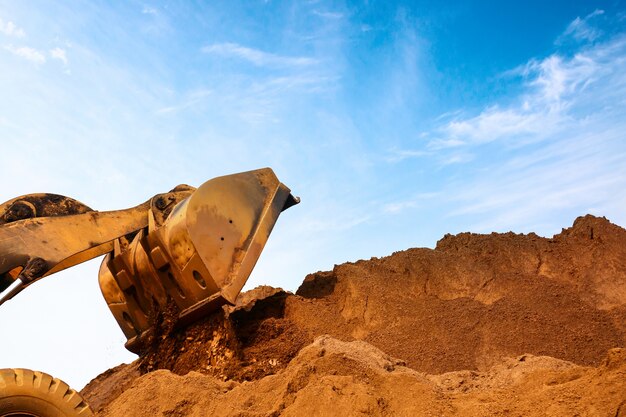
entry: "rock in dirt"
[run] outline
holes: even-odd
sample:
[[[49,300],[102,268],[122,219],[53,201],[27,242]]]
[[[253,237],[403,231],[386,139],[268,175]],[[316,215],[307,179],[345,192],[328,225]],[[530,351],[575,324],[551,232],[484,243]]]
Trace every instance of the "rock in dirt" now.
[[[164,368],[182,376],[194,372],[208,374],[207,379],[196,374],[189,374],[194,381],[226,381],[235,385],[245,381],[263,382],[266,376],[283,372],[318,336],[326,334],[343,341],[361,341],[405,362],[407,369],[435,375],[459,371],[479,374],[502,364],[506,357],[550,357],[579,368],[600,366],[609,349],[626,346],[626,231],[603,218],[586,216],[577,219],[572,227],[551,238],[510,233],[482,235],[467,233],[445,236],[434,249],[411,249],[386,257],[335,266],[332,271],[315,273],[306,277],[296,294],[266,287],[242,295],[237,306],[224,309],[182,331],[167,328],[143,354],[136,365],[145,375],[140,381],[158,377],[178,381],[171,372],[154,371]],[[100,398],[100,390],[83,391],[88,400]],[[463,389],[478,384],[474,378],[464,378]],[[436,389],[446,392],[451,385],[440,381]],[[99,401],[104,407],[111,399]]]

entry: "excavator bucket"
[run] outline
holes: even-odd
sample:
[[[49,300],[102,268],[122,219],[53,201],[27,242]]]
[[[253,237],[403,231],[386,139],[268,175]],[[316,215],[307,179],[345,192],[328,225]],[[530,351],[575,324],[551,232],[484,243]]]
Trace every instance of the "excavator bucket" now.
[[[162,210],[150,210],[148,214],[148,227],[114,242],[113,251],[106,256],[100,268],[99,280],[102,291],[109,307],[128,340],[125,347],[134,352],[139,352],[143,343],[152,333],[153,316],[159,311],[175,309],[179,325],[189,324],[226,304],[234,304],[258,259],[277,219],[282,211],[299,202],[277,178],[271,169],[266,168],[212,179],[197,188],[175,189],[182,198],[178,201],[163,200],[154,204]]]

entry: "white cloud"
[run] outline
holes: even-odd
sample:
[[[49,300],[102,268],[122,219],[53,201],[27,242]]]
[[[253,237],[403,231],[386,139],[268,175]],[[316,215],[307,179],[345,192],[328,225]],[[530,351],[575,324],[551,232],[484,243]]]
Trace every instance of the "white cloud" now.
[[[427,157],[433,153],[426,151],[422,150],[400,149],[394,149],[396,148],[388,150],[388,156],[384,159],[388,162],[393,163],[401,162],[407,159]]]
[[[426,201],[436,198],[440,197],[440,193],[436,192],[432,192],[430,193],[420,193],[409,199],[404,201],[400,201],[384,204],[382,208],[382,211],[387,214],[397,214],[408,209],[412,209],[420,207],[424,205]]]
[[[57,47],[55,48],[54,48],[49,51],[50,55],[53,59],[56,59],[62,61],[64,65],[67,65],[68,63],[66,52],[64,49]]]
[[[180,112],[207,112],[214,115],[219,114],[228,119],[236,119],[238,123],[257,125],[267,124],[272,125],[285,120],[285,116],[290,102],[294,99],[302,99],[304,94],[322,95],[333,89],[338,78],[331,75],[316,74],[314,70],[290,75],[263,78],[259,77],[229,77],[216,81],[207,88],[184,94],[156,110],[157,114],[165,115]]]
[[[161,108],[157,111],[158,114],[162,114],[173,113],[187,109],[193,107],[209,96],[214,93],[210,90],[204,89],[200,89],[187,94],[180,104],[178,104]]]
[[[247,47],[234,43],[226,42],[228,43],[218,43],[203,47],[202,52],[209,54],[218,55],[226,57],[232,57],[242,59],[260,67],[304,67],[316,64],[317,60],[307,57],[293,57],[283,56],[266,52],[256,49]]]
[[[593,41],[600,37],[603,32],[599,29],[590,25],[589,20],[597,16],[604,14],[604,10],[596,10],[583,18],[578,17],[569,24],[562,36],[557,39],[557,44],[563,42],[563,40],[570,37],[578,41]]]
[[[524,77],[527,81],[527,91],[511,105],[503,107],[497,104],[488,107],[475,117],[464,117],[458,114],[451,120],[435,131],[427,134],[432,138],[428,145],[430,149],[439,149],[453,148],[465,145],[477,145],[499,140],[511,142],[518,141],[522,142],[542,140],[562,129],[570,120],[571,107],[580,103],[579,97],[601,77],[605,77],[612,72],[619,71],[617,67],[623,64],[623,58],[619,54],[624,48],[626,41],[622,36],[594,48],[582,51],[569,58],[554,54],[542,60],[531,59],[527,64],[508,73]],[[603,13],[597,11],[587,16],[583,21]],[[577,23],[576,28],[583,23]]]
[[[405,210],[418,207],[420,204],[416,201],[405,201],[401,202],[389,203],[383,206],[383,212],[390,214],[395,214]]]
[[[439,150],[449,148],[453,148],[461,146],[466,144],[466,142],[462,140],[454,138],[445,138],[447,139],[440,138],[431,140],[428,144],[428,148],[434,150]],[[423,136],[427,137],[430,135],[425,135]]]
[[[616,221],[620,221],[615,216],[618,212],[610,209],[614,199],[619,197],[626,184],[626,155],[619,145],[620,135],[613,130],[607,131],[596,125],[593,133],[587,132],[577,135],[573,129],[568,132],[571,136],[556,139],[550,146],[542,148],[540,152],[522,157],[523,161],[509,160],[490,170],[490,175],[481,177],[452,194],[459,204],[459,208],[451,212],[451,216],[475,216],[481,219],[474,226],[474,230],[481,231],[504,230],[516,227],[526,227],[529,219],[544,219],[554,213],[564,211],[572,211],[574,216],[585,214],[591,207],[595,207],[595,214],[606,215]]]
[[[465,144],[478,144],[505,139],[509,140],[518,137],[540,135],[557,124],[559,118],[558,114],[531,111],[527,112],[520,109],[501,109],[496,106],[483,111],[480,115],[469,119],[452,121],[443,128],[442,133],[445,138],[432,141],[430,145],[433,149],[448,147],[456,147]]]
[[[514,144],[522,144],[545,139],[563,129],[564,125],[570,121],[570,111],[572,106],[580,103],[579,97],[600,78],[615,70],[620,61],[611,61],[616,49],[623,49],[626,44],[626,40],[619,38],[611,42],[579,53],[570,58],[554,54],[542,60],[533,60],[507,74],[525,77],[527,90],[511,104],[505,107],[495,104],[485,109],[477,116],[469,117],[457,116],[426,136],[432,138],[428,144],[429,149],[439,150],[464,146],[474,146],[501,140]]]
[[[464,178],[451,178],[439,205],[458,208],[449,212],[450,217],[461,217],[466,225],[474,218],[473,231],[532,230],[532,226],[539,225],[550,232],[558,231],[551,220],[555,213],[568,213],[572,218],[590,211],[622,224],[626,219],[615,203],[626,187],[626,36],[619,35],[610,40],[585,47],[571,57],[554,54],[540,60],[532,60],[513,72],[525,78],[525,90],[505,106],[495,102],[473,117],[457,116],[425,135],[430,139],[429,149],[436,151],[440,162],[451,161],[464,162],[460,149],[473,154],[474,158],[465,170]],[[391,206],[390,211],[419,206],[410,202]],[[528,219],[533,219],[534,225],[528,224]]]
[[[26,36],[24,30],[15,25],[12,21],[9,21],[5,23],[1,18],[0,21],[0,33],[4,33],[2,34],[19,38]]]
[[[154,8],[149,6],[144,6],[142,10],[142,14],[146,14],[155,15],[159,12]]]
[[[15,55],[25,59],[36,64],[42,64],[46,62],[46,59],[44,53],[36,49],[28,47],[15,47],[11,45],[7,45],[9,46],[5,46],[5,49]]]
[[[335,20],[343,18],[344,16],[342,13],[338,12],[321,11],[317,10],[313,10],[312,13],[317,16],[327,19]]]
[[[574,94],[578,93],[593,81],[599,70],[599,64],[596,57],[591,54],[579,53],[572,58],[567,60],[557,55],[553,55],[541,61],[531,61],[527,66],[525,72],[528,77],[536,76],[531,80],[530,85],[537,86],[539,90],[535,96],[536,99],[552,107],[560,107],[564,105],[562,100],[566,100]]]
[[[461,164],[469,162],[474,160],[475,156],[470,153],[454,153],[446,156],[440,160],[441,165],[448,165]]]
[[[338,80],[336,77],[316,75],[314,74],[309,75],[303,74],[304,75],[299,75],[276,77],[269,80],[259,89],[264,90],[269,90],[277,92],[281,91],[296,90],[311,93],[320,92],[324,87],[329,85]]]

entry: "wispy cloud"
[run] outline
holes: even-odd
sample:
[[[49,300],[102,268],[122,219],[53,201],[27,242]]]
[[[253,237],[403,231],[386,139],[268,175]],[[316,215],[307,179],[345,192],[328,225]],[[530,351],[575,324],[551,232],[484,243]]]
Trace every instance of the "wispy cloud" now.
[[[11,53],[19,57],[27,60],[36,64],[42,64],[46,62],[46,58],[44,53],[34,48],[22,46],[23,47],[16,47],[12,45],[8,45],[3,48]]]
[[[259,67],[304,67],[316,64],[318,60],[308,57],[296,57],[284,56],[267,52],[261,50],[243,46],[235,43],[225,42],[227,43],[218,43],[206,46],[202,48],[202,52],[209,54],[241,59]]]
[[[427,134],[431,138],[429,149],[438,152],[442,158],[454,158],[460,149],[474,155],[471,166],[472,175],[462,180],[458,179],[448,185],[444,205],[457,205],[457,209],[450,212],[451,217],[477,218],[473,231],[505,230],[515,228],[529,230],[528,218],[548,225],[550,214],[566,211],[579,215],[586,212],[610,216],[614,222],[626,217],[615,209],[615,198],[619,197],[617,190],[626,189],[626,77],[626,36],[618,35],[608,41],[586,46],[570,57],[556,53],[543,59],[534,59],[514,71],[525,80],[525,90],[507,106],[494,103],[472,118],[458,116]],[[410,202],[392,208],[404,209],[418,207]]]
[[[567,100],[585,89],[597,76],[601,65],[611,64],[603,61],[602,56],[609,52],[607,48],[620,47],[619,41],[591,51],[579,53],[569,60],[558,55],[553,55],[541,61],[531,60],[522,73],[530,79],[529,85],[537,87],[538,91],[534,92],[533,98],[536,100],[536,104],[544,104],[552,109],[559,110],[567,105]]]
[[[142,10],[142,14],[156,15],[158,13],[157,9],[154,8],[149,6],[144,6]]]
[[[500,140],[513,140],[517,138],[537,137],[543,135],[556,128],[560,119],[560,113],[554,112],[526,111],[522,108],[515,108],[505,109],[495,106],[485,110],[477,116],[472,118],[455,120],[442,127],[436,134],[439,137],[430,141],[429,148],[434,149],[454,148],[466,145],[475,145]]]
[[[474,154],[467,152],[458,152],[452,153],[447,155],[439,160],[441,165],[443,166],[468,163],[475,160],[476,158]]]
[[[337,78],[333,76],[306,72],[291,75],[248,78],[244,76],[217,80],[213,85],[191,91],[173,99],[167,105],[157,108],[156,113],[160,115],[179,115],[184,112],[218,114],[226,120],[237,120],[237,124],[254,125],[273,125],[285,120],[285,115],[292,100],[302,99],[305,95],[323,95],[334,88]]]
[[[383,213],[390,214],[397,214],[408,209],[413,209],[424,205],[430,200],[440,197],[440,192],[433,192],[431,193],[421,193],[414,196],[409,199],[402,201],[398,201],[390,203],[384,204],[382,208]]]
[[[183,100],[179,103],[174,105],[163,107],[157,110],[157,114],[162,114],[175,113],[193,107],[212,94],[212,90],[203,89],[199,90],[193,91],[185,96]]]
[[[223,108],[228,109],[231,115],[236,115],[247,123],[257,125],[265,122],[273,124],[284,119],[286,107],[295,98],[307,94],[319,95],[331,89],[336,80],[335,77],[312,74],[297,74],[285,76],[271,77],[264,80],[256,80],[252,82],[246,82],[246,87],[238,86],[230,92],[224,91],[220,98]]]
[[[344,14],[339,12],[323,11],[317,10],[313,10],[312,13],[313,14],[320,17],[327,19],[337,20],[338,19],[342,19],[344,16]]]
[[[621,135],[614,129],[608,130],[597,124],[593,133],[587,132],[577,135],[573,131],[571,137],[557,139],[548,147],[543,147],[540,152],[523,157],[523,161],[515,159],[505,161],[500,167],[492,167],[489,176],[482,176],[463,189],[457,189],[452,197],[459,204],[459,208],[451,212],[452,216],[473,216],[479,219],[474,226],[474,230],[481,231],[501,230],[514,227],[529,228],[528,219],[545,219],[556,212],[570,211],[577,215],[594,210],[594,214],[608,216],[615,221],[620,221],[615,216],[625,217],[611,208],[613,202],[621,196],[614,191],[623,189],[626,185],[626,150],[620,146]]]
[[[5,35],[14,37],[21,38],[25,36],[25,31],[21,28],[11,21],[5,22],[0,18],[0,33]]]
[[[602,33],[602,31],[588,22],[593,18],[604,14],[603,10],[597,9],[583,18],[578,17],[571,22],[563,34],[556,41],[557,44],[561,43],[568,38],[572,38],[578,41],[593,41],[600,37]]]
[[[388,150],[388,154],[385,158],[385,161],[392,163],[395,163],[403,161],[407,159],[420,158],[428,156],[432,154],[432,152],[422,150],[402,149],[397,149],[393,148],[393,149]]]
[[[68,63],[66,52],[63,48],[55,47],[49,51],[51,58],[56,59],[60,61],[65,65],[69,64]]]
[[[564,128],[571,120],[570,109],[580,102],[580,97],[591,85],[610,72],[615,70],[620,61],[612,62],[616,49],[623,49],[625,43],[624,39],[619,38],[610,42],[588,50],[582,51],[570,58],[555,54],[541,60],[533,59],[523,66],[509,72],[508,75],[517,75],[524,78],[527,90],[508,106],[494,104],[481,111],[477,116],[465,117],[458,115],[426,136],[431,138],[428,144],[429,149],[443,149],[464,146],[473,146],[501,140],[514,144],[538,141],[549,137]]]

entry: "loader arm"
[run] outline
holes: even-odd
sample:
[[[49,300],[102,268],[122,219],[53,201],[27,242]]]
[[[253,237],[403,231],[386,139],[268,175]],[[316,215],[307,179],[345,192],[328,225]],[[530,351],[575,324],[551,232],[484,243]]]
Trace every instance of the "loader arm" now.
[[[51,194],[31,194],[8,201],[0,207],[0,305],[33,283],[56,272],[105,254],[99,273],[99,283],[106,302],[128,340],[125,347],[137,354],[153,332],[149,318],[159,311],[173,307],[178,311],[177,325],[189,324],[225,304],[234,304],[258,259],[280,212],[300,202],[269,168],[213,178],[196,189],[182,184],[167,193],[156,195],[148,201],[135,207],[123,210],[98,212],[73,199]]]
[[[0,294],[10,286],[13,286],[0,300],[0,305],[12,298],[31,284],[54,273],[102,255],[113,250],[115,240],[138,231],[148,226],[148,212],[157,201],[175,197],[177,193],[168,193],[164,195],[157,195],[147,202],[129,209],[103,212],[94,211],[81,203],[67,197],[51,194],[33,194],[20,197],[0,205]]]

